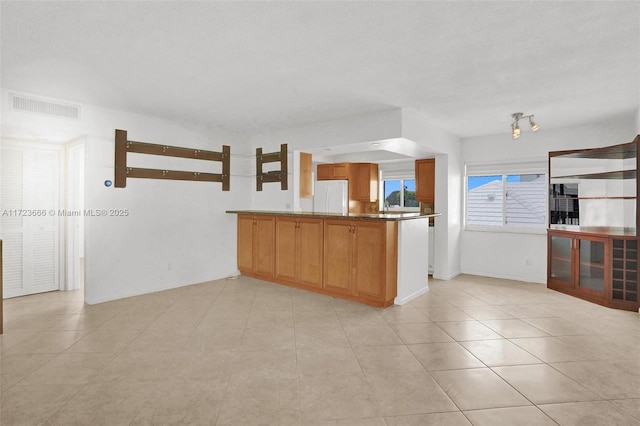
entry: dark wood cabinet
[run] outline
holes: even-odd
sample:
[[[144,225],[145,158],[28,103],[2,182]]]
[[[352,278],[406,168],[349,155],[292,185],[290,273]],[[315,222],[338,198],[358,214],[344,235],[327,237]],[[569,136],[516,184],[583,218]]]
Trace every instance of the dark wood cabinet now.
[[[591,149],[549,152],[549,191],[550,223],[548,233],[548,270],[547,287],[609,307],[634,311],[640,309],[640,302],[638,298],[638,236],[637,231],[640,221],[637,209],[638,183],[637,178],[637,156],[640,140],[640,135],[630,143]]]
[[[548,237],[549,262],[548,267],[548,287],[570,294],[578,296],[603,304],[607,302],[607,296],[610,292],[611,281],[605,271],[610,270],[611,256],[611,241],[606,237],[590,235],[578,235],[572,232],[549,230]]]
[[[612,300],[613,304],[628,304],[632,307],[639,304],[638,293],[638,245],[638,239],[632,239],[612,238]]]

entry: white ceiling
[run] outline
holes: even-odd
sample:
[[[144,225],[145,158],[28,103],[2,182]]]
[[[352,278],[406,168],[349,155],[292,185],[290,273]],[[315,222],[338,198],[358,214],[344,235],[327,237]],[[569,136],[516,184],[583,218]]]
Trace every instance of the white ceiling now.
[[[542,129],[573,125],[635,111],[640,102],[640,2],[545,2],[540,1],[466,2],[167,2],[1,2],[1,85],[7,89],[229,129],[238,132],[253,132],[294,126],[399,107],[415,108],[445,129],[462,137],[509,132],[512,112],[534,114]]]

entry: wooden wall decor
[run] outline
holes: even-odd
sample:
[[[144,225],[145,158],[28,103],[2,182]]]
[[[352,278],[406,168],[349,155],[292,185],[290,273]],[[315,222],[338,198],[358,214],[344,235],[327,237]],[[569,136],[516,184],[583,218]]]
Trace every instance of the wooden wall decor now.
[[[136,178],[159,179],[197,181],[222,182],[222,191],[229,191],[230,185],[230,146],[223,145],[223,151],[219,152],[149,143],[127,140],[127,130],[115,129],[115,188],[125,188],[127,178]],[[210,173],[127,167],[127,156],[129,152],[134,153],[167,156],[171,157],[186,158],[222,162],[222,173]]]
[[[281,190],[288,190],[288,169],[287,144],[281,144],[280,151],[271,153],[263,154],[262,148],[256,148],[256,187],[257,191],[262,191],[262,185],[266,182],[280,182],[281,186]],[[271,171],[267,172],[263,172],[263,163],[280,162],[280,170]]]

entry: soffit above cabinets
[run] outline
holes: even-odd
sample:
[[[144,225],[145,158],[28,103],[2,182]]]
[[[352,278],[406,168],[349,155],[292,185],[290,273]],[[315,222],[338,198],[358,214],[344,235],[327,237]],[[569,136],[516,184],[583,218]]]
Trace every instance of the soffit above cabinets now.
[[[312,153],[314,162],[368,162],[381,164],[393,162],[397,162],[423,158],[429,158],[435,155],[434,151],[411,140],[402,138],[392,139],[335,146],[330,146],[304,151]]]

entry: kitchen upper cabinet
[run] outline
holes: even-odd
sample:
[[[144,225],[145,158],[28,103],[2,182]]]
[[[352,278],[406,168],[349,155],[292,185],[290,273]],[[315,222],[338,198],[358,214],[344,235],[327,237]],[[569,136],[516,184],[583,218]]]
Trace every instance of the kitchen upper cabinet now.
[[[397,256],[395,242],[395,222],[354,221],[336,220],[325,220],[325,228],[324,251],[325,255],[324,274],[324,287],[329,290],[351,296],[357,300],[367,300],[386,306],[393,303],[396,290],[396,268]]]
[[[322,287],[323,241],[323,219],[284,217],[277,217],[276,222],[276,238],[275,242],[276,264],[275,274],[277,279],[315,287]]]
[[[349,179],[349,175],[350,163],[334,163],[332,164],[318,164],[317,169],[317,180],[345,180]]]
[[[258,215],[257,216],[247,215],[238,215],[237,229],[238,239],[237,250],[238,268],[243,274],[263,278],[269,278],[274,276],[274,261],[275,257],[274,253],[275,229],[275,217]]]
[[[309,153],[300,152],[299,155],[300,170],[299,185],[299,194],[300,198],[313,198],[313,185],[312,162],[312,155]]]
[[[349,200],[368,203],[378,201],[379,182],[378,165],[374,163],[334,163],[332,164],[319,164],[317,167],[317,180],[349,180]]]
[[[352,198],[358,201],[367,202],[376,202],[378,199],[378,181],[379,183],[378,165],[373,163],[350,163],[350,175],[349,184],[353,187]]]
[[[422,159],[420,160],[416,160],[415,165],[416,195],[416,199],[417,201],[434,203],[435,197],[435,159]]]

